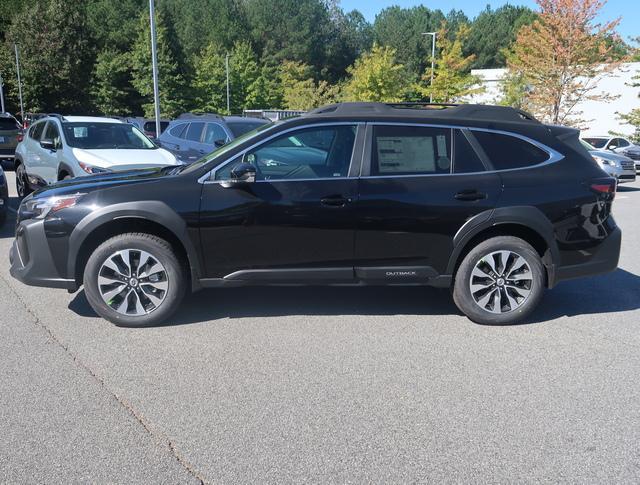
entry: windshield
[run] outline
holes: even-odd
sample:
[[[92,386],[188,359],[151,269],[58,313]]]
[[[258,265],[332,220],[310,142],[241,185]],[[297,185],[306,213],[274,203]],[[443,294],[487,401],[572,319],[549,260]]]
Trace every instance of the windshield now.
[[[584,148],[590,151],[596,150],[596,148],[585,140],[580,140],[580,141]]]
[[[268,123],[261,121],[245,121],[243,122],[228,122],[226,123],[229,128],[233,134],[236,138],[263,125]]]
[[[213,168],[219,163],[224,160],[224,156],[226,153],[252,138],[256,135],[274,127],[277,124],[266,123],[268,124],[262,124],[257,128],[251,131],[250,131],[217,149],[191,164],[182,173],[189,173],[200,168],[203,165],[210,162],[210,167]]]
[[[157,147],[140,131],[135,127],[131,125],[123,123],[93,122],[68,122],[63,124],[64,135],[68,145],[72,147],[83,149],[156,149]]]
[[[600,149],[604,147],[607,141],[607,138],[584,138],[583,141],[585,141],[590,144],[590,145],[596,149]]]

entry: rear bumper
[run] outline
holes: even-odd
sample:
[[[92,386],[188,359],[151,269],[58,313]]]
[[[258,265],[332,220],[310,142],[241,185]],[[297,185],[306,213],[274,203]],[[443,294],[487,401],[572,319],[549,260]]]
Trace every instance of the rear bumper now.
[[[556,267],[554,271],[554,278],[549,285],[551,287],[561,281],[607,273],[615,270],[618,266],[621,246],[622,234],[620,228],[616,227],[612,233],[595,249],[589,262],[576,265]]]
[[[22,222],[17,228],[16,237],[10,251],[10,275],[25,284],[32,286],[59,288],[75,291],[77,287],[75,280],[61,277],[55,267],[52,255],[46,240],[44,229],[44,224],[42,220],[31,220]]]

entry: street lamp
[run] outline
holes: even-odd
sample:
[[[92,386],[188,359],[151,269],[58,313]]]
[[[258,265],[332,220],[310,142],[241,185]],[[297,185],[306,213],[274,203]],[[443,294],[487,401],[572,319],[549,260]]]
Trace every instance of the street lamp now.
[[[160,102],[159,98],[158,75],[157,52],[157,42],[155,20],[155,15],[154,0],[149,0],[150,16],[151,43],[152,57],[152,73],[153,81],[154,103],[156,134],[156,139],[160,137],[161,132],[160,125]]]
[[[430,86],[432,89],[434,74],[435,52],[436,37],[437,33],[438,32],[426,32],[421,35],[428,35],[432,36],[432,46],[431,63],[431,67]],[[433,92],[431,88],[430,97],[430,103],[433,102]]]
[[[24,127],[24,111],[22,93],[22,87],[20,71],[18,45],[19,44],[15,43],[14,44],[16,64],[17,78],[19,93],[20,108],[21,122]]]

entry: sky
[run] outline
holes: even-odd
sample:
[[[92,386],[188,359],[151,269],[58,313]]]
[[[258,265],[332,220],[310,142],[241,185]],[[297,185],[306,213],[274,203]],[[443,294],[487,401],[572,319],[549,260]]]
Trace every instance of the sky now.
[[[341,0],[341,5],[346,12],[357,8],[371,23],[375,18],[376,14],[386,7],[397,5],[403,7],[410,7],[422,4],[431,9],[439,9],[446,13],[452,9],[461,10],[470,18],[474,17],[489,4],[494,9],[508,3],[536,8],[535,0],[488,1],[484,0],[433,0],[429,1],[409,0]],[[627,42],[630,38],[640,36],[640,0],[609,0],[602,9],[601,22],[612,20],[621,16],[621,22],[617,29],[620,34]]]

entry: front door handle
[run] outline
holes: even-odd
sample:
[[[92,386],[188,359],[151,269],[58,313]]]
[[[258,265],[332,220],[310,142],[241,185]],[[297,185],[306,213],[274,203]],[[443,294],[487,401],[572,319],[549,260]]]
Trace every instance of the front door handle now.
[[[487,199],[488,197],[487,193],[480,192],[474,189],[469,190],[464,190],[455,194],[455,199],[462,201],[474,201]]]
[[[351,203],[352,199],[341,196],[332,196],[330,197],[325,197],[320,200],[321,204],[325,206],[334,207],[344,207],[347,203]]]

